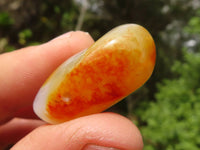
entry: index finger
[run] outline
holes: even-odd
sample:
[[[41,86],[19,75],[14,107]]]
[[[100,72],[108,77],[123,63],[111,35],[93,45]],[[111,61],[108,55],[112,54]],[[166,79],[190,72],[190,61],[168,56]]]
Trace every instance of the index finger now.
[[[93,39],[86,33],[79,31],[74,32],[70,32],[55,39],[47,43],[43,44],[39,46],[28,47],[20,50],[9,53],[2,54],[0,57],[0,66],[1,70],[0,75],[0,111],[0,124],[5,122],[13,117],[26,117],[31,118],[35,116],[32,109],[32,104],[35,96],[37,92],[43,83],[53,70],[57,67],[64,61],[76,53],[88,47],[93,43]]]

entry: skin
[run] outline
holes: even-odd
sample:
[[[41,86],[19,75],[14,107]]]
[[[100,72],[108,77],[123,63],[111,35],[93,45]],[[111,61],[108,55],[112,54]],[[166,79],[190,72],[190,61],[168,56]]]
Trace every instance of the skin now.
[[[79,150],[83,149],[88,150],[93,150],[113,148],[127,150],[141,150],[143,146],[142,136],[136,126],[129,119],[113,113],[101,113],[87,116],[76,119],[57,125],[48,125],[38,119],[34,114],[32,108],[32,103],[37,92],[43,83],[53,70],[57,67],[64,61],[76,53],[90,46],[94,42],[90,35],[80,31],[76,32],[71,32],[58,37],[42,45],[24,48],[13,52],[0,55],[0,66],[1,70],[0,75],[0,121],[0,149],[3,149],[11,144],[17,143],[12,148],[12,150],[29,150],[36,149],[41,150],[45,149],[52,150],[62,150],[66,149],[73,150]]]

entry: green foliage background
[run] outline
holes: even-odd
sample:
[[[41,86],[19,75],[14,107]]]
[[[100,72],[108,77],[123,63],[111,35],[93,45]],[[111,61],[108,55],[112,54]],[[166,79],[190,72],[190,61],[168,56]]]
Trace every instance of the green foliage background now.
[[[158,84],[158,91],[155,95],[156,102],[151,102],[146,106],[145,111],[139,109],[138,113],[146,124],[141,127],[142,132],[147,146],[145,149],[150,150],[157,148],[158,149],[175,150],[174,149],[178,150],[187,149],[198,150],[200,146],[200,135],[199,137],[200,130],[199,126],[200,122],[200,89],[199,85],[200,77],[200,53],[195,54],[184,52],[184,62],[176,61],[171,70],[178,76],[173,79],[166,79],[160,84]]]
[[[157,48],[157,63],[153,74],[149,81],[141,88],[129,96],[123,101],[108,110],[120,113],[132,119],[134,123],[138,125],[143,135],[145,145],[144,150],[158,150],[162,149],[171,150],[196,150],[200,149],[200,59],[200,1],[196,0],[109,0],[67,0],[45,0],[41,1],[37,0],[1,0],[0,5],[0,53],[9,52],[22,47],[44,43],[61,34],[69,31],[78,29],[89,32],[95,40],[114,27],[121,24],[128,23],[136,23],[141,25],[148,29],[154,37]],[[82,14],[84,20],[78,28],[78,26]]]

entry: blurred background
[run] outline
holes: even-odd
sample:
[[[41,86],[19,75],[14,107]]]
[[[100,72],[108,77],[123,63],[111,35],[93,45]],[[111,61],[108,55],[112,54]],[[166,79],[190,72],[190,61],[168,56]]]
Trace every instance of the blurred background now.
[[[138,126],[142,133],[145,145],[144,150],[200,150],[200,0],[104,0],[10,0],[0,0],[0,53],[9,52],[22,47],[44,43],[61,34],[73,30],[83,30],[89,32],[95,40],[96,40],[112,28],[125,23],[136,23],[145,27],[152,35],[155,41],[157,49],[157,63],[153,75],[145,85],[121,102],[109,109],[109,111],[114,111],[128,117]]]

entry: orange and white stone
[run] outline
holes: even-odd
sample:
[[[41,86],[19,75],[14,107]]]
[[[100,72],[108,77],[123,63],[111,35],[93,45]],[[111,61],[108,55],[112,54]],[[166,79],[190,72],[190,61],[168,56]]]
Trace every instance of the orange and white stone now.
[[[141,26],[134,24],[126,24],[115,28],[102,37],[89,48],[77,54],[64,62],[61,66],[57,68],[40,89],[35,99],[33,106],[35,113],[42,119],[47,122],[54,124],[64,122],[82,116],[100,112],[108,108],[121,100],[144,84],[148,79],[152,73],[155,63],[156,52],[155,49],[155,45],[152,37],[146,29]]]

